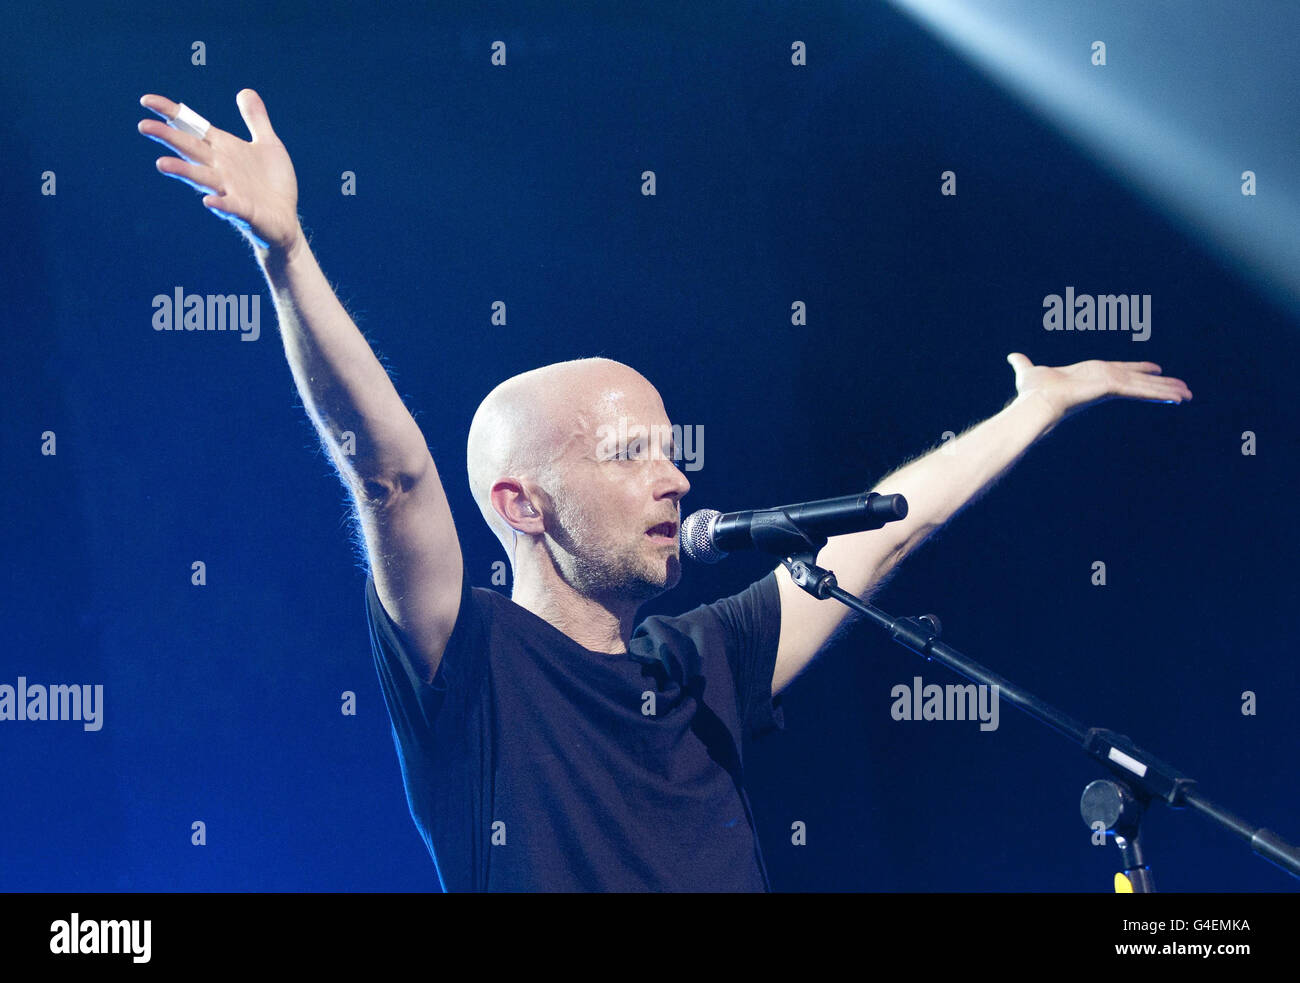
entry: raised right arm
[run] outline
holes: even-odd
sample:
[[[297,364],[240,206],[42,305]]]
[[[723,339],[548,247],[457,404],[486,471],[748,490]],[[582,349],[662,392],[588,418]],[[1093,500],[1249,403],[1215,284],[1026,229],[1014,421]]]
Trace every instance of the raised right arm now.
[[[255,92],[245,88],[236,99],[253,139],[250,143],[212,126],[201,139],[154,120],[141,121],[139,131],[181,155],[158,159],[158,170],[205,192],[204,206],[239,227],[253,245],[274,300],[285,353],[302,402],[354,500],[379,598],[422,662],[426,681],[431,680],[455,622],[462,586],[463,562],[449,505],[426,441],[373,351],[336,297],[309,248],[297,218],[297,186],[289,156],[272,129],[264,105]],[[140,103],[166,119],[175,119],[179,106],[162,96],[146,95]],[[355,455],[343,451],[344,434],[354,434]]]

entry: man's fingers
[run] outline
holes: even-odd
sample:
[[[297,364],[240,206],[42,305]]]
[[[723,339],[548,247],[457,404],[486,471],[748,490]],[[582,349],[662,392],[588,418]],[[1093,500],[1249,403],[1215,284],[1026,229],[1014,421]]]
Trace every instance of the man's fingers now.
[[[248,214],[245,202],[236,195],[220,194],[213,193],[202,198],[202,204],[221,218],[241,224],[241,228],[248,226],[243,217]]]
[[[254,231],[249,221],[242,217],[246,212],[243,203],[238,201],[231,196],[222,196],[212,195],[204,198],[202,202],[212,213],[229,222],[248,236],[261,248],[268,248],[269,244]]]
[[[142,120],[138,125],[139,133],[164,145],[189,161],[209,166],[213,162],[211,145],[191,135],[169,127],[155,120]]]
[[[210,210],[224,218],[235,217],[237,206],[231,197],[215,193],[204,196],[201,203]]]
[[[1122,394],[1139,398],[1176,402],[1181,402],[1192,398],[1191,392],[1180,380],[1166,379],[1155,379],[1149,376],[1144,379],[1134,380],[1122,389]]]
[[[177,179],[206,194],[224,194],[224,189],[214,169],[186,162],[175,157],[166,157],[157,159],[156,166],[161,173]]]
[[[1157,372],[1140,366],[1151,366],[1155,363],[1133,363],[1133,369],[1127,377],[1126,382],[1129,386],[1140,387],[1162,392],[1170,392],[1187,399],[1191,399],[1191,392],[1184,380],[1174,377],[1164,377]]]
[[[254,142],[265,140],[276,141],[277,137],[273,129],[264,103],[256,91],[246,87],[236,95],[237,105]]]
[[[204,139],[211,128],[210,122],[191,108],[158,95],[148,94],[140,98],[141,105],[150,109],[166,120],[169,127]]]
[[[169,120],[174,119],[179,111],[179,104],[162,96],[154,94],[146,94],[139,99],[142,106]]]

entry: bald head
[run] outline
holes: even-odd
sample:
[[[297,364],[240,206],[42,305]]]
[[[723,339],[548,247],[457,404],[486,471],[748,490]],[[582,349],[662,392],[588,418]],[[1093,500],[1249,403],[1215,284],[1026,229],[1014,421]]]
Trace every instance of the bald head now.
[[[491,504],[491,487],[503,478],[527,479],[553,495],[562,484],[566,457],[587,453],[595,446],[597,429],[627,415],[631,406],[640,409],[651,403],[663,415],[662,401],[651,383],[628,365],[604,358],[588,358],[552,364],[514,376],[497,386],[481,403],[471,423],[467,448],[467,464],[470,489],[486,521],[509,552],[513,531]]]

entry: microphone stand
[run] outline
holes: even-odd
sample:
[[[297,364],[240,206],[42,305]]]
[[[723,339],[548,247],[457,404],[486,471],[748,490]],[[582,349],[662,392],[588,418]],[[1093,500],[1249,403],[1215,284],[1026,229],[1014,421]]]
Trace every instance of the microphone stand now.
[[[1155,891],[1150,869],[1143,859],[1138,837],[1141,816],[1150,803],[1158,799],[1175,809],[1190,808],[1247,842],[1253,852],[1300,879],[1300,852],[1271,831],[1249,823],[1202,795],[1194,781],[1139,747],[1126,736],[1104,728],[1087,727],[938,639],[942,628],[936,615],[896,618],[838,587],[834,573],[816,565],[816,557],[827,541],[825,535],[811,534],[782,512],[756,521],[750,531],[755,547],[780,557],[795,584],[818,599],[835,598],[888,632],[892,640],[978,684],[997,687],[998,698],[1006,700],[1075,743],[1109,770],[1113,777],[1087,785],[1081,801],[1083,820],[1094,830],[1101,824],[1120,849],[1125,874],[1116,876],[1116,892],[1148,893]],[[880,496],[872,492],[868,497],[874,529],[907,516],[907,504],[902,495]]]

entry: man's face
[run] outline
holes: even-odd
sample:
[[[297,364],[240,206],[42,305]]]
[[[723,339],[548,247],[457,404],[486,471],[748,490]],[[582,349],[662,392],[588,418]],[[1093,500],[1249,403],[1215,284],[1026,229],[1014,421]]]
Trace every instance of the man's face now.
[[[601,386],[587,406],[573,414],[570,435],[548,485],[555,524],[548,523],[548,546],[561,573],[582,595],[599,599],[644,601],[676,585],[681,576],[678,540],[680,501],[691,486],[678,466],[674,435],[657,391],[640,377],[626,377]]]

